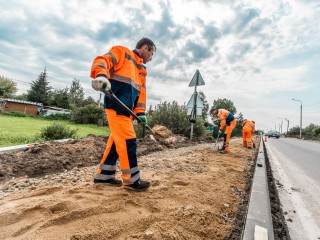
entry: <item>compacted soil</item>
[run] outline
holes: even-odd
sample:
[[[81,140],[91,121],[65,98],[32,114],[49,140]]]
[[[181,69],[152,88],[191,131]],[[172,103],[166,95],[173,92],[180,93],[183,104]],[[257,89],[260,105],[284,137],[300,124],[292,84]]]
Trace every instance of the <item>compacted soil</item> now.
[[[87,138],[60,143],[54,142],[38,144],[25,151],[10,153],[0,153],[0,239],[148,239],[240,239],[245,216],[259,139],[255,139],[257,149],[249,149],[242,147],[242,141],[239,137],[231,139],[231,153],[221,154],[210,149],[212,142],[190,142],[179,136],[154,141],[149,136],[138,142],[138,160],[142,179],[151,181],[150,190],[143,192],[133,192],[122,187],[113,187],[93,184],[93,175],[102,156],[106,139],[95,136],[88,136]],[[120,171],[117,171],[117,178],[121,179]]]

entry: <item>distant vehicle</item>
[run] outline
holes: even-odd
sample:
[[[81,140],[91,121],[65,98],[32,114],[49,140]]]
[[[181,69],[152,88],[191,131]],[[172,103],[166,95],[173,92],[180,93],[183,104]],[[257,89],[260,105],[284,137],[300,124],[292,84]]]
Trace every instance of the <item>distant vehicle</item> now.
[[[269,137],[274,137],[278,139],[279,137],[280,139],[280,133],[276,131],[269,131],[266,135]]]

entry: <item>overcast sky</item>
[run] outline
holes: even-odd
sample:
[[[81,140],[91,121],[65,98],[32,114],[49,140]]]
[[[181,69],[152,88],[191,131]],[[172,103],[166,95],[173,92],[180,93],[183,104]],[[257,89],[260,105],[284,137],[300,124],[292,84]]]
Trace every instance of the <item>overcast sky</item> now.
[[[320,125],[320,2],[307,0],[245,1],[212,0],[136,1],[59,0],[44,1],[0,0],[0,74],[16,81],[20,93],[26,92],[46,66],[50,85],[56,89],[68,88],[74,78],[79,79],[87,96],[98,99],[100,94],[91,89],[90,68],[94,58],[105,53],[114,45],[123,45],[133,49],[140,38],[149,37],[156,43],[157,49],[152,61],[146,65],[148,70],[147,95],[148,105],[154,105],[160,102],[177,100],[179,104],[187,103],[195,89],[188,86],[195,72],[199,70],[206,84],[196,89],[204,93],[211,108],[214,99],[225,98],[232,100],[237,110],[237,116],[241,111],[245,118],[256,120],[257,129],[268,130],[276,128],[283,122],[283,132],[287,127],[286,117],[290,122],[290,127],[299,125],[300,117],[300,102],[291,99],[301,100],[303,105],[303,128],[311,123]]]

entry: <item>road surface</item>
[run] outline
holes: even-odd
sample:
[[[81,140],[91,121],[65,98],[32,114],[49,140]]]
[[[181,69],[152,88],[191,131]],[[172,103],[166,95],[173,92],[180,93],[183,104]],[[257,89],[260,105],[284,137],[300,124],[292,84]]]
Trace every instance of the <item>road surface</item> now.
[[[305,239],[316,240],[320,239],[320,143],[297,139],[285,138],[275,139],[277,138],[268,138],[266,144],[267,151],[273,173],[279,193],[280,200],[291,239],[296,240]]]

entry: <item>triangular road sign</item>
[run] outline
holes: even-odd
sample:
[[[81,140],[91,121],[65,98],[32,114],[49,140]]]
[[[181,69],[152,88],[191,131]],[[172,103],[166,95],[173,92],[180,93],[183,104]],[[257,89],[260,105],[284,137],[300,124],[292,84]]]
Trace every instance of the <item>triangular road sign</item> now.
[[[200,70],[196,70],[196,71],[190,83],[189,82],[189,87],[203,85],[205,85],[205,83],[199,71]]]

